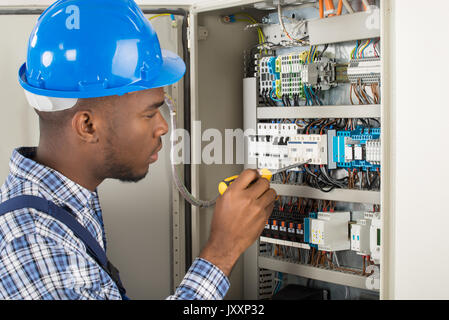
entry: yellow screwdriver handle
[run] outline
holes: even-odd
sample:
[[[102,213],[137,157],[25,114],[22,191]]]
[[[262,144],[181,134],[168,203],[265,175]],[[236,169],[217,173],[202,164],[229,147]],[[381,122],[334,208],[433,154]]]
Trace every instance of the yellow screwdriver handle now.
[[[237,175],[227,178],[220,182],[218,188],[220,195],[223,195],[224,193],[227,189],[239,176],[240,175]],[[263,169],[258,170],[261,177],[266,179],[269,181],[271,181],[272,176],[272,172],[268,169],[265,168]]]
[[[259,170],[258,170],[260,175],[262,176],[260,177],[267,179],[269,181],[271,181],[273,175],[271,171],[268,169],[264,168]]]
[[[219,191],[219,192],[222,196],[223,194],[232,183],[232,182],[238,178],[238,175],[237,175],[227,178],[220,182],[218,187]]]

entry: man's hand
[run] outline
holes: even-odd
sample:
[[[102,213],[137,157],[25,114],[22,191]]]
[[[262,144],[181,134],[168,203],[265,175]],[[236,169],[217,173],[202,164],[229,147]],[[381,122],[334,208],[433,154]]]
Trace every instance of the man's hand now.
[[[217,201],[211,227],[211,232],[208,242],[201,253],[199,258],[204,258],[218,267],[228,276],[240,255],[259,237],[263,230],[266,222],[270,215],[274,207],[274,203],[277,195],[275,191],[271,189],[269,181],[260,177],[259,173],[255,170],[245,170],[229,187],[226,191]]]

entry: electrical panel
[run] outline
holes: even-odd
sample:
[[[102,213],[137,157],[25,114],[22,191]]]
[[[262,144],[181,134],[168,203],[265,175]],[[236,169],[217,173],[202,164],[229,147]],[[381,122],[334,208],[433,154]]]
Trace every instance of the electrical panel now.
[[[361,1],[352,1],[353,12],[343,9],[328,10],[320,17],[320,2],[290,6],[285,3],[265,1],[266,9],[273,5],[273,10],[257,12],[263,16],[260,21],[249,23],[247,30],[257,30],[260,40],[245,55],[245,81],[256,83],[248,87],[257,92],[245,92],[244,96],[256,96],[254,104],[246,103],[245,108],[254,108],[251,127],[257,132],[249,137],[247,151],[250,162],[260,169],[264,168],[275,170],[294,164],[310,161],[307,165],[274,175],[271,183],[279,196],[272,214],[267,221],[259,241],[259,255],[257,263],[260,272],[272,274],[272,295],[289,283],[280,270],[290,269],[289,277],[303,277],[358,289],[380,291],[366,285],[366,280],[374,275],[366,271],[368,266],[380,267],[382,218],[380,197],[382,164],[382,82],[382,61],[380,31],[376,33],[363,26],[362,14],[366,8]],[[348,34],[338,34],[332,30],[340,23],[347,24]],[[381,2],[372,0],[371,5],[377,8]],[[266,290],[259,297],[270,297]]]

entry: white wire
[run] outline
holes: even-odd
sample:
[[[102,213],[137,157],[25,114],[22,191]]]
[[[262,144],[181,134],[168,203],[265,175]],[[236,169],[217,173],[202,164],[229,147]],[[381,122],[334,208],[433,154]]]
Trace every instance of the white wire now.
[[[343,0],[343,3],[347,11],[352,14],[353,12],[354,14],[354,11],[352,7],[348,1],[349,0]]]
[[[287,35],[289,35],[284,24],[282,13],[281,5],[279,2],[278,7],[278,17],[281,28],[282,31]],[[305,41],[298,39],[293,38],[290,34],[291,39],[290,40],[292,39],[297,42],[304,43],[305,43]]]

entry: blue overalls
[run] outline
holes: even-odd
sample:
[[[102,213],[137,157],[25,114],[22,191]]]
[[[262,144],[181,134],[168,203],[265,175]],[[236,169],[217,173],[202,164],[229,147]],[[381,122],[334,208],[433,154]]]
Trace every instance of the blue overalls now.
[[[119,276],[119,272],[107,258],[105,251],[101,247],[91,234],[80,224],[76,220],[68,211],[56,205],[50,201],[36,196],[26,195],[21,195],[6,201],[0,204],[0,216],[12,211],[27,208],[32,208],[45,213],[51,216],[67,226],[85,245],[88,253],[102,268],[111,278],[114,281],[118,288],[123,300],[130,300],[126,295],[126,291],[123,286]]]

